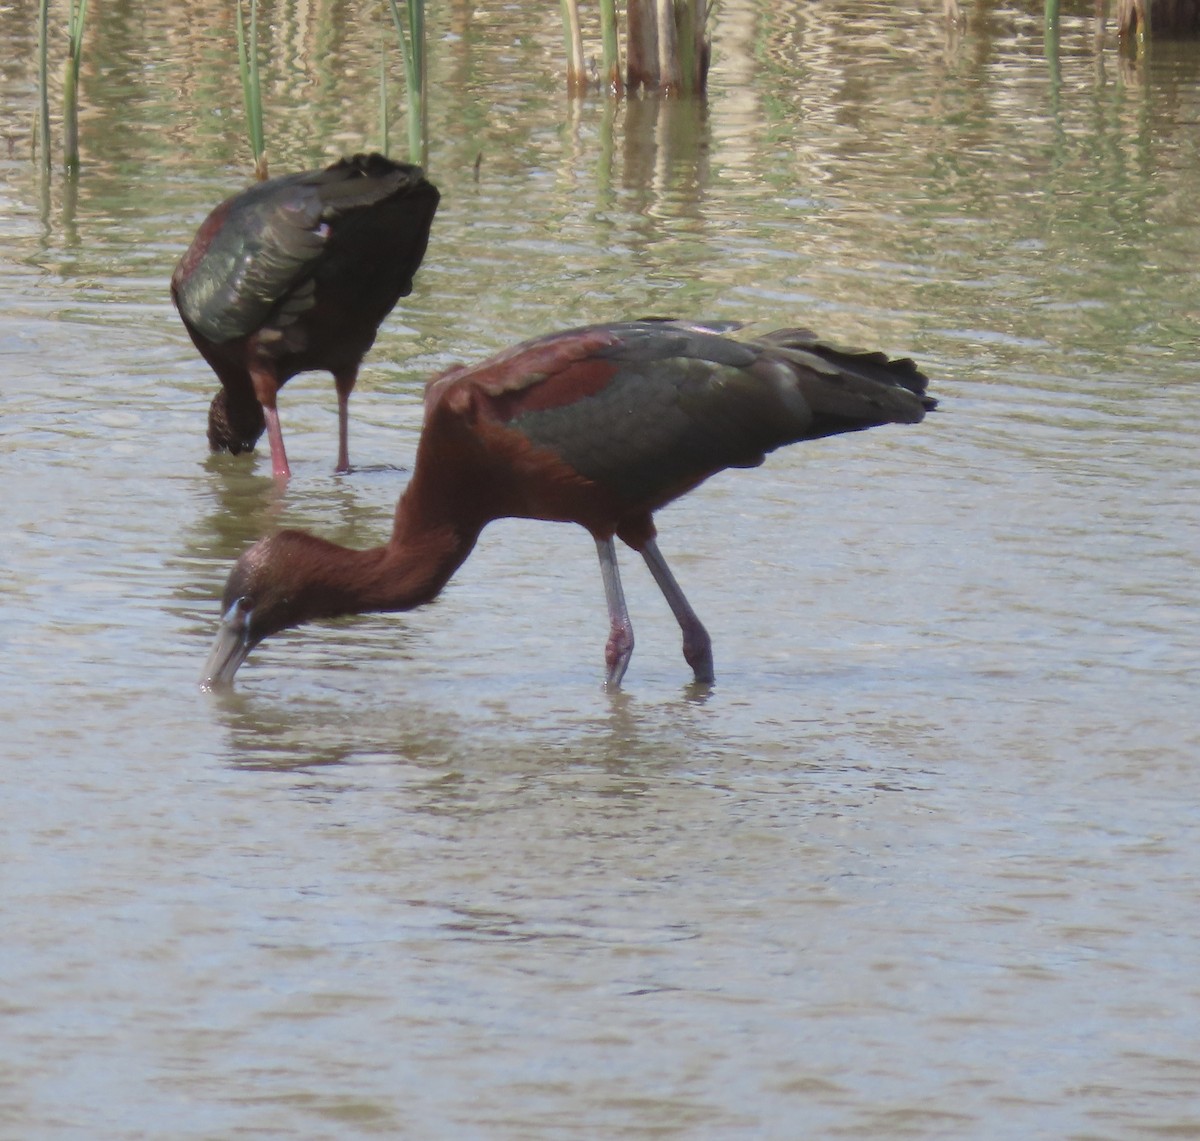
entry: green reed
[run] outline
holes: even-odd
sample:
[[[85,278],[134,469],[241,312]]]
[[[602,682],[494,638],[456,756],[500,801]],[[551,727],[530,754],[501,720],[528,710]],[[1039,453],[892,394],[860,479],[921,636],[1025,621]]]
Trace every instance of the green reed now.
[[[260,77],[258,59],[258,0],[250,0],[249,29],[247,33],[242,0],[237,0],[236,27],[239,68],[241,78],[249,138],[254,158],[256,176],[260,181],[267,178],[267,161],[265,151]]]
[[[584,58],[581,28],[578,9],[578,0],[561,0],[561,9],[567,58],[567,90],[570,95],[580,94],[586,89],[587,79]]]
[[[427,149],[427,85],[424,16],[424,0],[406,0],[404,17],[396,0],[387,0],[400,42],[406,88],[409,161],[421,165],[425,164]]]
[[[48,170],[50,166],[50,139],[48,63],[49,0],[40,0],[38,20],[38,69],[39,101],[36,137],[40,142],[43,167]]]
[[[379,104],[381,147],[382,153],[386,155],[390,152],[387,69],[387,61],[386,48],[382,37],[380,43],[379,92]]]
[[[83,36],[88,0],[72,0],[69,14],[68,35],[68,56],[65,69],[64,86],[64,164],[68,173],[77,173],[79,168],[78,95]]]
[[[615,0],[600,0],[600,9],[602,48],[602,82],[613,92],[619,94],[623,89],[623,84],[620,67],[616,5]]]
[[[682,94],[694,94],[703,92],[706,81],[704,54],[706,9],[704,0],[686,0],[674,7],[678,34],[679,72]]]

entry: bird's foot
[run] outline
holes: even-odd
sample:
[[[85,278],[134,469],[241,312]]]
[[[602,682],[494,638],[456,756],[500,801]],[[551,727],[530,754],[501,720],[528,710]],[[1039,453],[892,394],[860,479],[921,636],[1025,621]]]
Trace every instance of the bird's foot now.
[[[613,625],[605,650],[606,671],[605,688],[609,693],[618,691],[632,655],[634,644],[632,629],[627,626]]]
[[[684,639],[683,652],[686,661],[692,669],[695,683],[710,685],[715,679],[711,641],[706,631],[698,623],[694,630],[689,630]]]

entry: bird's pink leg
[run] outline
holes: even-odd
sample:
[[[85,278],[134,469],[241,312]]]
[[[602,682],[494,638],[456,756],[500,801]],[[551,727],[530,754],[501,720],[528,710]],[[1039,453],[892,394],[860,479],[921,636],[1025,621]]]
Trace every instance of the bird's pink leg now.
[[[619,575],[615,546],[610,537],[604,540],[596,539],[596,543],[610,620],[610,634],[605,648],[606,672],[606,688],[614,691],[619,688],[634,648],[634,636]]]
[[[290,479],[291,474],[286,455],[278,414],[275,405],[263,408],[272,460],[272,471],[275,478],[285,480]]]
[[[334,373],[338,402],[339,426],[339,441],[338,460],[335,473],[342,474],[350,472],[348,456],[348,401],[357,381],[357,369],[352,369],[347,372]]]
[[[271,455],[273,476],[278,479],[288,480],[291,474],[286,455],[281,428],[276,405],[276,397],[278,386],[273,375],[269,372],[252,366],[250,372],[256,396],[263,409]]]
[[[683,652],[685,659],[692,668],[697,682],[710,684],[714,679],[714,671],[710,636],[690,605],[657,547],[655,540],[651,538],[645,541],[641,549],[641,553],[659,587],[663,593],[682,631],[683,637]]]

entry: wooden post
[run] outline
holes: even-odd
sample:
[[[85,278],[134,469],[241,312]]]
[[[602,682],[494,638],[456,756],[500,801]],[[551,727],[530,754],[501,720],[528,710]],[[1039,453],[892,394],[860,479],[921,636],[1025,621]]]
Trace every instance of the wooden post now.
[[[709,9],[708,0],[627,0],[628,34],[626,84],[628,90],[669,95],[701,95],[705,92],[710,53],[710,43],[706,28]]]
[[[675,11],[673,0],[656,0],[658,51],[659,83],[660,90],[666,93],[678,93],[682,85]]]
[[[657,38],[657,23],[653,0],[627,0],[627,52],[626,87],[631,91],[642,89],[649,91],[657,90],[659,81]]]
[[[1156,37],[1190,36],[1200,34],[1200,0],[1118,0],[1116,18],[1118,33],[1123,40],[1139,36],[1146,38],[1152,35]]]

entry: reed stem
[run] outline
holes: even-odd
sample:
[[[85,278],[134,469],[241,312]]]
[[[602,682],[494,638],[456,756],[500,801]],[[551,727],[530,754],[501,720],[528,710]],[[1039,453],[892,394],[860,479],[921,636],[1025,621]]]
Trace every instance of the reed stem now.
[[[410,160],[422,166],[426,165],[428,132],[427,113],[427,70],[425,44],[425,11],[424,0],[408,0],[409,23],[412,30],[413,49],[417,78],[414,90],[416,110],[409,127]]]
[[[36,137],[40,140],[42,164],[47,170],[50,166],[50,123],[49,119],[48,54],[49,0],[40,0],[38,23],[38,67],[39,101]]]
[[[409,147],[409,161],[425,166],[427,131],[426,94],[427,89],[424,19],[424,0],[406,0],[407,28],[396,0],[388,0],[390,9],[401,46],[408,109],[407,120]]]
[[[655,0],[658,28],[658,62],[660,91],[666,94],[677,94],[682,90],[683,76],[679,48],[679,37],[673,0]]]
[[[243,0],[237,0],[236,27],[239,64],[247,122],[248,133],[254,158],[256,176],[260,181],[267,178],[267,162],[265,152],[260,79],[258,59],[258,0],[250,0],[249,29],[248,38],[245,27]]]
[[[64,91],[64,167],[69,174],[76,174],[80,166],[78,120],[78,91],[81,65],[82,43],[88,0],[72,0],[68,24],[69,52],[65,68]]]
[[[389,133],[388,87],[387,80],[386,49],[384,41],[381,35],[380,44],[379,97],[381,151],[385,156],[390,152]]]
[[[600,0],[600,10],[602,41],[602,69],[603,81],[612,93],[619,95],[623,90],[618,41],[616,4],[614,0]]]
[[[568,94],[575,95],[582,93],[586,87],[586,74],[583,51],[581,27],[578,10],[578,0],[561,0],[561,6],[567,55],[567,86]]]

